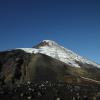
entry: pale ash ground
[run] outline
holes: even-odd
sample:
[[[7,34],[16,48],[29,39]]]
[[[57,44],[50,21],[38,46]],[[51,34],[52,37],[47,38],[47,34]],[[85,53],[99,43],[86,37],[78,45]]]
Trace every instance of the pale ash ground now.
[[[47,42],[49,45],[42,46],[37,49],[35,48],[16,48],[19,49],[26,51],[24,52],[31,53],[36,53],[34,54],[39,53],[44,54],[59,60],[68,64],[74,67],[81,67],[75,62],[77,61],[88,64],[91,64],[99,68],[100,68],[100,65],[97,64],[83,57],[82,57],[68,49],[65,48],[61,46],[55,42],[50,40],[44,40],[41,42]]]

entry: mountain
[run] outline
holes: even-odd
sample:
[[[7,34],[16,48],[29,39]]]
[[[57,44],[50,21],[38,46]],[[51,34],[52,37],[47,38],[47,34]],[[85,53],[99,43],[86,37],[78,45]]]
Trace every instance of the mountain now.
[[[6,84],[8,85],[24,83],[29,81],[33,82],[46,81],[55,81],[72,83],[79,84],[100,84],[100,65],[97,64],[83,57],[82,57],[68,49],[65,48],[61,46],[55,42],[50,40],[43,40],[42,42],[32,48],[18,48],[7,51],[0,52],[0,84]]]
[[[59,60],[65,63],[74,67],[82,67],[78,64],[80,63],[92,65],[95,67],[96,67],[100,68],[100,65],[97,64],[83,57],[82,57],[68,49],[65,48],[61,46],[55,42],[50,40],[43,40],[42,42],[32,48],[18,48],[25,51],[28,53],[39,53],[44,54]]]

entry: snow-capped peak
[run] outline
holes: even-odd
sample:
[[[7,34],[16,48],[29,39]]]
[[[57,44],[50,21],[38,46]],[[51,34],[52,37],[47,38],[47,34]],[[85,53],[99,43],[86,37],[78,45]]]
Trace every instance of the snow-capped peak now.
[[[39,48],[45,46],[49,46],[49,47],[57,45],[58,44],[54,41],[50,40],[44,40],[37,45],[32,48]]]
[[[53,45],[58,44],[54,41],[50,40],[44,40],[41,42],[48,43],[49,45]]]
[[[82,57],[68,49],[65,48],[61,46],[55,42],[51,40],[43,40],[42,42],[32,48],[17,48],[23,50],[29,53],[41,53],[49,56],[59,60],[68,64],[74,67],[80,67],[78,63],[76,62],[86,63],[87,64],[91,64],[95,66],[100,68],[100,66],[97,64],[93,62]]]

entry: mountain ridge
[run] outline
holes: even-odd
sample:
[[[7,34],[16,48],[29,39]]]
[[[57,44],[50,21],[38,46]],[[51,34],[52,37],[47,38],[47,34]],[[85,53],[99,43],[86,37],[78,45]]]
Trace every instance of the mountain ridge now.
[[[81,68],[71,66],[58,60],[44,54],[38,53],[39,54],[34,54],[26,53],[25,51],[21,50],[14,50],[12,51],[0,52],[0,81],[1,79],[3,83],[8,84],[16,84],[23,83],[29,81],[33,82],[38,81],[58,81],[77,84],[90,84],[88,83],[95,84],[99,84],[100,78],[100,69],[96,67],[96,68],[89,66],[91,67],[79,67]],[[81,66],[87,66],[89,65],[85,65],[81,64]],[[93,81],[89,80],[91,79],[95,81]]]
[[[26,51],[28,53],[40,53],[45,54],[49,56],[64,62],[75,67],[81,67],[75,62],[79,61],[83,63],[91,64],[99,68],[100,68],[100,65],[94,62],[79,55],[68,49],[63,47],[64,46],[61,46],[54,41],[50,40],[43,40],[43,41],[38,44],[38,45],[32,47],[34,48],[16,48],[19,49]]]
[[[93,63],[89,63],[86,59],[87,63],[82,62],[83,58],[80,60],[81,57],[69,50],[59,45],[53,41],[50,41],[46,40],[37,45],[33,48],[20,48],[14,49],[7,51],[0,52],[0,81],[1,83],[10,84],[16,84],[23,83],[29,81],[33,82],[36,81],[47,81],[45,80],[52,81],[58,81],[79,84],[99,84],[100,78],[100,68],[98,67]],[[68,60],[67,61],[67,62],[64,61]],[[75,65],[77,64],[78,66]],[[76,57],[78,58],[75,58]]]

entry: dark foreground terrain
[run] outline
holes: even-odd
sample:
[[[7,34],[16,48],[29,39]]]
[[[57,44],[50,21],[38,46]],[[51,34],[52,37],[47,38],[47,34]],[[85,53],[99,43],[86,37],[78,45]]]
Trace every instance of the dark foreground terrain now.
[[[43,81],[45,82],[40,82],[36,83],[38,82],[33,83],[29,82],[22,84],[18,85],[20,84],[14,86],[10,86],[10,88],[7,87],[9,86],[4,85],[0,85],[0,100],[100,100],[100,86],[98,85],[83,85],[77,84],[79,85],[73,84],[69,84],[65,83],[55,82]]]

